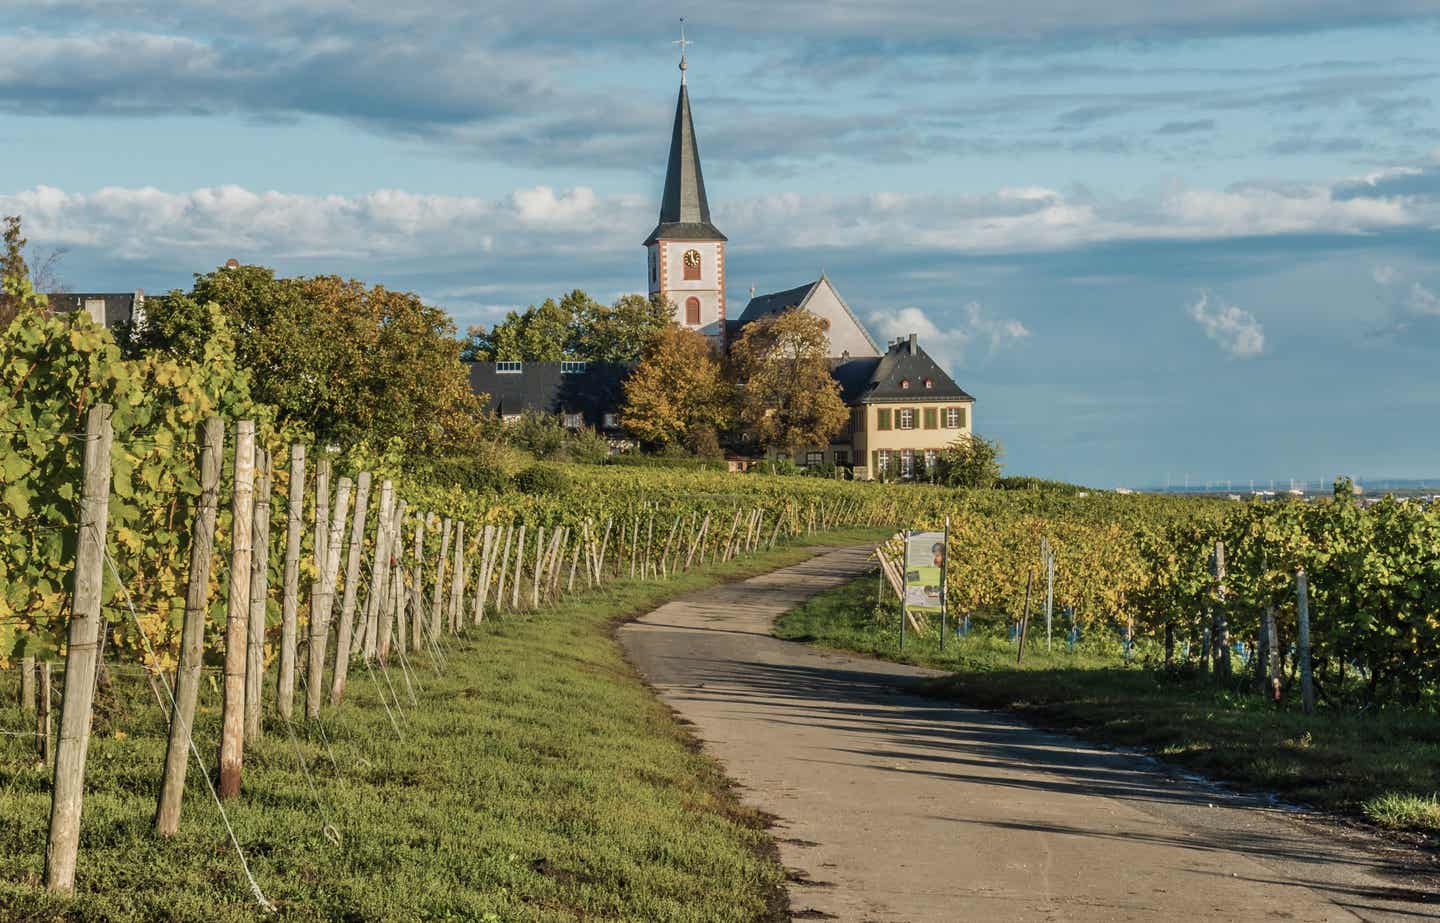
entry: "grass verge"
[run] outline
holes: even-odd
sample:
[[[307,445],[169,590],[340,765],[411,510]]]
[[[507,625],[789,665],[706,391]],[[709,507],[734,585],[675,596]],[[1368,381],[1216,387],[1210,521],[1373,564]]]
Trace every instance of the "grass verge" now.
[[[1016,643],[981,631],[963,639],[949,638],[943,653],[933,632],[929,638],[908,638],[903,655],[899,649],[898,618],[876,617],[876,577],[871,575],[817,596],[776,621],[775,636],[952,672],[923,685],[923,692],[976,705],[1006,709],[1038,725],[1107,744],[1142,747],[1168,761],[1200,771],[1205,775],[1340,813],[1361,816],[1387,827],[1440,835],[1440,724],[1431,714],[1397,711],[1362,714],[1321,711],[1312,716],[1271,706],[1261,696],[1216,689],[1207,677],[1122,664],[1114,653],[1066,652],[1059,639],[1048,653],[1041,637],[1028,642],[1022,665],[1016,666]]]
[[[317,723],[297,722],[298,750],[313,777],[313,791],[284,723],[271,717],[264,739],[247,748],[243,795],[226,806],[256,878],[284,920],[663,921],[784,919],[783,872],[761,818],[738,802],[718,765],[706,757],[623,659],[612,627],[676,595],[805,560],[811,552],[791,546],[657,583],[622,581],[533,614],[493,617],[450,643],[447,672],[439,676],[424,657],[415,662],[417,708],[400,685],[403,739],[396,735],[368,672],[353,672],[346,704]],[[33,762],[9,671],[0,724],[0,918],[9,921],[240,921],[259,917],[213,802],[192,764],[180,835],[164,842],[150,833],[166,730],[163,715],[142,678],[117,667],[114,686],[101,700],[90,748],[76,896],[57,898],[42,889],[50,784],[49,771]],[[218,690],[212,681],[203,691],[196,739],[213,769],[219,721]],[[811,545],[853,544],[874,537],[872,532],[812,537]],[[321,834],[326,818],[340,831],[344,844],[335,848]],[[391,682],[405,682],[392,666]]]

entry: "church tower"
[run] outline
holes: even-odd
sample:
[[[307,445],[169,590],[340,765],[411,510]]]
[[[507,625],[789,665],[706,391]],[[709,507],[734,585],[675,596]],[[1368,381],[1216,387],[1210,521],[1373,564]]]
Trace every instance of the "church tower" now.
[[[658,225],[643,244],[647,248],[649,293],[666,298],[673,305],[675,322],[706,335],[722,350],[725,345],[725,236],[711,223],[685,78],[687,66],[682,22],[680,71],[681,79]]]

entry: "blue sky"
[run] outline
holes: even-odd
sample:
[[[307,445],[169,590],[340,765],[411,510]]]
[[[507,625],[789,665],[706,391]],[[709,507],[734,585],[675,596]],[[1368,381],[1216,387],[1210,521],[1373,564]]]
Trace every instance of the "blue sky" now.
[[[1004,442],[1011,470],[1108,486],[1233,479],[1437,476],[1440,448],[1440,208],[1440,0],[1222,2],[1166,5],[1117,0],[881,4],[849,0],[704,5],[533,0],[527,4],[354,0],[9,0],[0,14],[0,212],[22,212],[37,250],[66,249],[58,274],[71,290],[169,289],[233,256],[295,273],[336,272],[417,291],[451,311],[462,328],[577,286],[605,298],[644,287],[643,239],[654,224],[676,91],[675,20],[689,17],[691,96],[715,222],[729,237],[730,302],[826,274],[879,337],[915,332],[977,399],[977,429]]]

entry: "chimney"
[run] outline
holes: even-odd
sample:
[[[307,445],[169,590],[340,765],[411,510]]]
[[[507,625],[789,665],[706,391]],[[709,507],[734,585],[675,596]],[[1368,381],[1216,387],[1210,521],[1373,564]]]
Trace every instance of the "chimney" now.
[[[915,355],[917,351],[917,334],[911,333],[908,339],[908,351],[910,355]]]

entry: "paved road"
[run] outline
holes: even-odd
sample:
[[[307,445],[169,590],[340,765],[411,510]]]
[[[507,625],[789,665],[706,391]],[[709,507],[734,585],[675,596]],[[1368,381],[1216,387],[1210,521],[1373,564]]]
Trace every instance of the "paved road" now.
[[[829,551],[804,564],[673,601],[620,631],[630,658],[740,784],[744,800],[775,816],[781,859],[792,872],[790,893],[793,918],[853,921],[1166,920],[1440,920],[1440,903],[1429,903],[1403,871],[1404,852],[1388,852],[1369,841],[1169,773],[1143,757],[1097,750],[1072,739],[1036,730],[996,713],[946,704],[907,693],[902,687],[928,671],[829,653],[769,637],[772,619],[816,592],[839,584],[866,568],[863,549]]]

